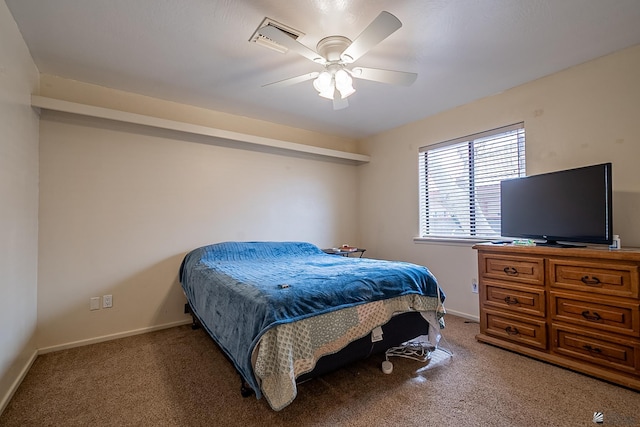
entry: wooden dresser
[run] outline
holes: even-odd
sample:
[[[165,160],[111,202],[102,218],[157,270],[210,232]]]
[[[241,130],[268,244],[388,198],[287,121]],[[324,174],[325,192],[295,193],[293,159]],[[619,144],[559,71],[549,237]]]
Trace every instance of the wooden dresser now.
[[[634,389],[640,391],[640,249],[560,248],[535,246],[535,247],[489,244],[474,245],[478,253],[480,313],[480,334],[476,336],[476,340],[504,348]]]

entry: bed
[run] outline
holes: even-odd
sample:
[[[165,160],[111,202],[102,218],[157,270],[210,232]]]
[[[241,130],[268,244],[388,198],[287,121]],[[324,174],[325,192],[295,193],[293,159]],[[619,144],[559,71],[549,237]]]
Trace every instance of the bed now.
[[[180,281],[192,314],[229,358],[247,386],[255,392],[257,398],[264,396],[272,408],[277,411],[289,405],[296,397],[298,381],[332,370],[341,365],[422,335],[429,337],[431,344],[436,347],[444,313],[444,295],[435,278],[426,267],[408,263],[338,256],[325,253],[315,245],[305,242],[223,242],[197,248],[186,255],[180,267]]]

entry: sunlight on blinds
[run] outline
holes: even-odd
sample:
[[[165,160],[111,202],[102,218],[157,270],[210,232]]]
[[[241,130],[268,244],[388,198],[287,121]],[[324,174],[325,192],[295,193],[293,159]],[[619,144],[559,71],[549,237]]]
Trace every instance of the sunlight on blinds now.
[[[523,123],[514,125],[434,145],[421,148],[419,153],[420,237],[495,238],[500,236],[500,180],[525,176],[525,133]]]

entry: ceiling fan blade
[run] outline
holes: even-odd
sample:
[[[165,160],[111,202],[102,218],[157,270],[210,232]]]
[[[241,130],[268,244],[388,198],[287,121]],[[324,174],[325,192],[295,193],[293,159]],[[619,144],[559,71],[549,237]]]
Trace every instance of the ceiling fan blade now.
[[[349,105],[348,100],[345,98],[341,98],[339,94],[334,97],[333,102],[333,110],[340,110],[348,107]]]
[[[300,83],[306,81],[311,80],[318,77],[319,73],[317,72],[312,72],[306,74],[274,82],[262,85],[262,87],[273,86],[280,87],[284,87]]]
[[[314,62],[321,64],[325,64],[326,60],[319,54],[300,43],[284,32],[273,26],[268,25],[258,30],[260,34],[272,40],[277,43],[282,45],[291,50],[309,59]]]
[[[397,85],[409,86],[414,83],[417,78],[417,74],[408,72],[379,69],[360,67],[355,67],[350,72],[353,77],[356,78]]]
[[[354,62],[366,53],[380,42],[385,39],[401,27],[402,23],[395,16],[388,12],[383,11],[373,21],[351,44],[341,55],[341,59],[346,63],[350,63]]]

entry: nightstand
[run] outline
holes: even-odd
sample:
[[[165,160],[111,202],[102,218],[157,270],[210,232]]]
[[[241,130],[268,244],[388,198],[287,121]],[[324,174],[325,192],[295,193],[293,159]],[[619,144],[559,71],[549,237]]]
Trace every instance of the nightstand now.
[[[361,248],[357,248],[354,250],[340,250],[340,248],[328,248],[326,249],[322,249],[324,253],[335,255],[339,255],[348,257],[351,254],[358,254],[359,252],[359,258],[363,258],[362,257],[366,249]]]

